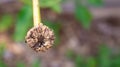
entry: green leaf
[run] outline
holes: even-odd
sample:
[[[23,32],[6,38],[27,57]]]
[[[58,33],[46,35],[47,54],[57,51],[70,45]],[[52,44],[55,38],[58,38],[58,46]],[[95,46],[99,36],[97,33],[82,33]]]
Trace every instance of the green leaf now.
[[[59,23],[53,23],[48,21],[44,21],[44,23],[42,24],[44,24],[50,28],[53,29],[55,36],[55,46],[57,46],[59,44],[60,40],[60,29],[61,27]]]
[[[12,21],[13,19],[11,15],[6,15],[2,16],[2,17],[0,21],[0,30],[1,32],[5,31],[9,29],[13,22]]]
[[[88,29],[90,27],[92,16],[90,12],[86,7],[81,5],[77,3],[76,3],[75,16],[78,21],[82,24],[84,28]]]
[[[32,25],[33,24],[32,21],[32,8],[29,6],[24,6],[19,13],[17,19],[16,25],[14,26],[16,26],[15,29],[14,36],[14,40],[18,42],[23,41],[27,32]]]
[[[103,1],[102,3],[102,0],[88,0],[89,3],[93,5],[98,6],[102,5]]]

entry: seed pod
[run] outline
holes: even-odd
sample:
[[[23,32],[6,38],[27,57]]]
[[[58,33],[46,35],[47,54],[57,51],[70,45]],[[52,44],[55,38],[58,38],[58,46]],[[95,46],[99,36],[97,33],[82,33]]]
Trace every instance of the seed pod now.
[[[50,48],[54,43],[54,39],[55,39],[54,35],[53,30],[52,30],[46,26],[42,24],[41,24],[37,26],[36,26],[29,30],[25,38],[26,42],[31,48],[37,52],[42,51],[43,52],[47,50],[49,49],[47,48]]]

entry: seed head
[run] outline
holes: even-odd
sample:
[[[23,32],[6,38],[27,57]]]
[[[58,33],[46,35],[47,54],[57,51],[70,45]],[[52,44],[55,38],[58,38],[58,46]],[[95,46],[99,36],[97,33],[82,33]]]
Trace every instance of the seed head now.
[[[55,39],[54,35],[53,30],[52,30],[46,26],[42,24],[39,25],[30,29],[27,34],[25,38],[26,42],[31,48],[37,52],[42,51],[43,52],[47,50],[49,49],[47,48],[50,48],[54,43],[54,39]]]

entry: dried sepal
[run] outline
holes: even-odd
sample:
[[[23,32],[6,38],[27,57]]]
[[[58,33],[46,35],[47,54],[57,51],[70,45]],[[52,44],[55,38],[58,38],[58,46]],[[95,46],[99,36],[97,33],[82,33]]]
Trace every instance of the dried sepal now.
[[[39,25],[30,29],[27,34],[25,38],[26,42],[31,48],[37,52],[42,51],[43,52],[49,49],[54,43],[54,38],[55,40],[54,34],[52,30],[46,26],[42,24]]]

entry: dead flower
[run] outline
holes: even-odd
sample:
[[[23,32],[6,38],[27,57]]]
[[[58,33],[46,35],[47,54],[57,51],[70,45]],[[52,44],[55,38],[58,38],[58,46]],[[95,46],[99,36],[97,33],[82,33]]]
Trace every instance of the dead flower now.
[[[54,38],[55,40],[54,34],[52,30],[46,26],[42,24],[41,24],[37,26],[36,26],[29,30],[25,38],[26,42],[31,48],[37,52],[42,51],[43,52],[47,50],[49,49],[47,48],[50,48],[54,43]]]

